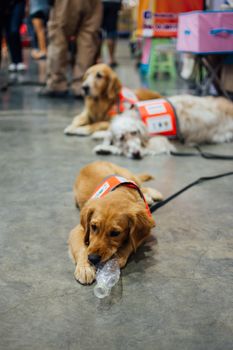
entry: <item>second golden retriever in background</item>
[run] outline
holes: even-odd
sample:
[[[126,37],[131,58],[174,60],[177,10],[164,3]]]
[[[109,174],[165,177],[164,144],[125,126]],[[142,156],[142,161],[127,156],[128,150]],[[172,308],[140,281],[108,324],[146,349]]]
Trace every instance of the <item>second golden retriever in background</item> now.
[[[84,167],[77,178],[74,187],[76,205],[81,209],[80,218],[80,223],[71,231],[69,239],[69,249],[73,260],[76,266],[74,275],[77,281],[83,284],[89,284],[94,281],[96,270],[95,265],[101,262],[105,262],[113,256],[117,257],[121,268],[125,266],[129,257],[146,239],[155,223],[152,217],[148,211],[148,207],[139,192],[141,190],[148,204],[150,204],[154,201],[162,199],[162,195],[154,189],[141,187],[142,182],[150,180],[152,178],[149,174],[134,175],[129,171],[112,163],[101,161],[96,161]],[[130,187],[123,185],[118,187],[101,198],[97,198],[92,196],[98,184],[101,184],[104,179],[111,175],[117,175],[135,182],[140,190]]]
[[[118,98],[122,88],[122,85],[117,75],[110,67],[105,64],[98,64],[89,68],[85,74],[82,86],[85,98],[85,106],[83,111],[73,119],[72,123],[64,130],[65,134],[72,135],[88,135],[100,130],[108,130],[110,118],[109,112],[114,105],[117,104]],[[145,100],[162,97],[157,93],[147,89],[139,89],[134,91],[136,97],[140,100]]]

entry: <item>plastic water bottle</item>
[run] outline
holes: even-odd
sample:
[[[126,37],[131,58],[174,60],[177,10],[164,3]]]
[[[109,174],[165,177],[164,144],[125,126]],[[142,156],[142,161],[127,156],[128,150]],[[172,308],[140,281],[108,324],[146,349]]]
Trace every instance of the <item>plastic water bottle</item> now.
[[[98,268],[96,274],[96,279],[97,283],[95,287],[94,288],[94,292],[95,296],[99,298],[103,298],[109,295],[113,286],[118,282],[120,275],[120,268],[118,262],[116,258],[114,258],[108,261],[103,265]]]

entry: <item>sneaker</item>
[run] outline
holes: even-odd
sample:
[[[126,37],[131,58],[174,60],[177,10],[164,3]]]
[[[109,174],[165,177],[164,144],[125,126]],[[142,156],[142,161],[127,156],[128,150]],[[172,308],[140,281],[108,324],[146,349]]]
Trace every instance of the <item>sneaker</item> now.
[[[17,69],[17,65],[13,63],[11,63],[8,68],[9,71],[11,72],[15,72]]]
[[[39,49],[32,49],[31,52],[31,57],[34,59],[36,59],[37,54],[38,56]]]
[[[21,71],[21,72],[26,70],[26,65],[23,63],[21,62],[17,64],[16,67],[17,71]]]
[[[45,52],[38,50],[32,50],[31,55],[32,58],[36,60],[40,60],[48,58],[47,57],[46,52]]]

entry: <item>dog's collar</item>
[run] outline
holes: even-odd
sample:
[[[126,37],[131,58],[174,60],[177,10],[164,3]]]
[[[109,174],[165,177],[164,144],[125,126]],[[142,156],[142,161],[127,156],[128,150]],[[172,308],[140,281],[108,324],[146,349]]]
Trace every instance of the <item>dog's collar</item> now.
[[[124,186],[135,189],[137,190],[144,202],[146,207],[147,212],[149,217],[151,217],[151,213],[148,205],[144,196],[142,192],[138,186],[134,181],[129,180],[117,175],[111,175],[107,177],[106,177],[95,190],[92,196],[91,195],[91,199],[101,198],[108,194],[108,193],[113,191],[120,186]]]

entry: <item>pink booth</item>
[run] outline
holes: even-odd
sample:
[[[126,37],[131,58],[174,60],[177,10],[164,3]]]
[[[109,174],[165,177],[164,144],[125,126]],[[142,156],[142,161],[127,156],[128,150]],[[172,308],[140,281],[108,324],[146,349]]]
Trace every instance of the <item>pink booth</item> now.
[[[233,11],[196,11],[192,12],[179,14],[178,31],[177,51],[180,51],[198,53],[228,53],[233,52]]]
[[[198,85],[201,94],[208,94],[212,85],[215,87],[218,93],[223,95],[228,98],[231,98],[226,90],[231,91],[227,82],[227,80],[232,80],[233,66],[233,11],[195,11],[187,13],[181,13],[179,16],[178,27],[177,50],[181,52],[193,54],[196,56],[196,63],[199,68],[196,72],[195,80]],[[226,70],[231,72],[227,77],[222,74]]]

